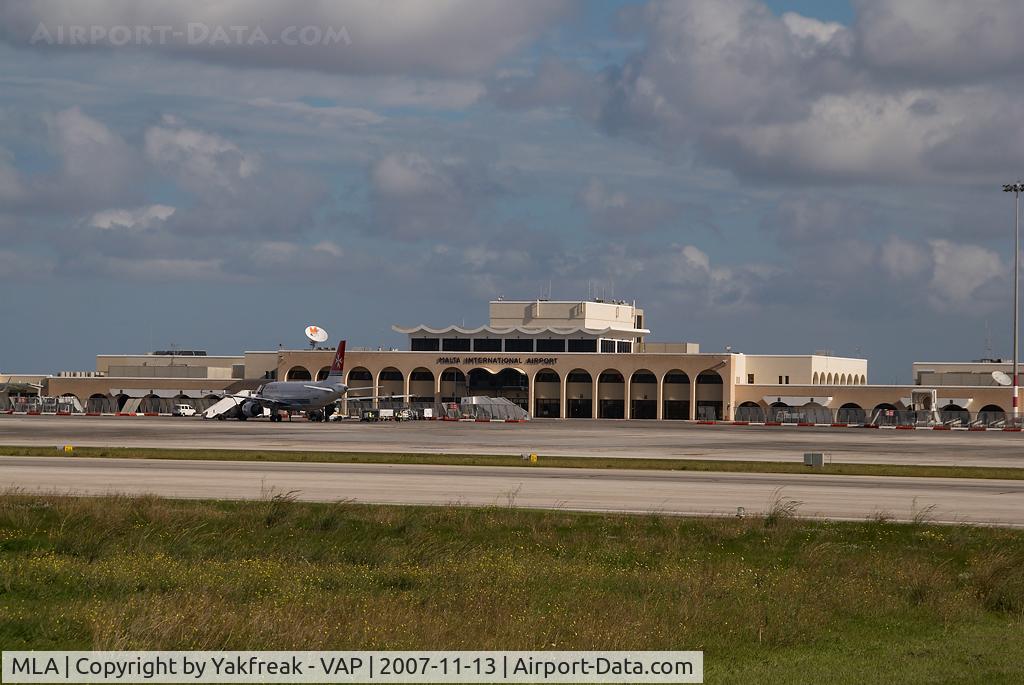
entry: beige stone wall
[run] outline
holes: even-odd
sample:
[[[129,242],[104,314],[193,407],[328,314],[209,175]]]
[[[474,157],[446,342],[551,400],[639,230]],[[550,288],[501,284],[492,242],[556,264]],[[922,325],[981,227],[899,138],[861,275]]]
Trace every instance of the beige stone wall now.
[[[897,406],[919,386],[826,386],[803,383],[779,385],[774,382],[747,384],[744,374],[759,357],[755,355],[703,354],[499,354],[389,351],[349,351],[346,357],[346,381],[353,387],[370,386],[359,395],[383,394],[410,395],[435,399],[466,394],[466,387],[441,379],[445,370],[457,370],[466,375],[477,367],[495,373],[510,367],[526,373],[529,412],[535,413],[537,399],[558,399],[558,416],[567,417],[570,399],[577,410],[586,409],[592,417],[601,417],[601,400],[621,401],[622,417],[632,417],[634,400],[650,409],[650,401],[655,403],[654,418],[665,418],[667,403],[689,403],[685,418],[698,418],[698,403],[720,403],[718,418],[732,419],[738,405],[750,401],[765,409],[771,403],[764,398],[807,397],[833,410],[852,402],[868,412],[881,403]],[[98,378],[49,378],[47,395],[73,394],[84,401],[94,394],[105,394],[116,388],[164,389],[179,388],[186,391],[225,389],[236,382],[226,379]],[[258,362],[256,369],[246,369],[250,378],[262,376],[273,360],[278,379],[285,379],[289,372],[302,367],[315,379],[318,372],[328,370],[333,358],[333,351],[284,350],[249,354],[246,358]],[[1002,387],[939,387],[939,399],[969,400],[966,410],[976,412],[986,405],[996,405],[1007,411],[1011,410],[1010,389]],[[722,379],[720,384],[695,382],[702,372],[712,370]],[[599,383],[600,375],[608,370],[622,375],[624,383]],[[558,382],[536,383],[537,374],[545,370],[556,373]],[[413,381],[410,376],[416,370],[430,372],[431,379]],[[635,372],[650,372],[656,381],[634,380]],[[369,374],[369,380],[354,380],[349,376],[358,369]],[[585,373],[581,381],[568,382],[570,372]],[[665,382],[669,373],[685,382]],[[388,380],[389,373],[396,373],[401,379]]]
[[[492,301],[489,306],[490,323],[491,327],[525,327],[536,328],[559,327],[582,327],[594,329],[614,328],[619,329],[634,329],[635,315],[642,315],[644,310],[628,305],[605,303],[566,301]]]

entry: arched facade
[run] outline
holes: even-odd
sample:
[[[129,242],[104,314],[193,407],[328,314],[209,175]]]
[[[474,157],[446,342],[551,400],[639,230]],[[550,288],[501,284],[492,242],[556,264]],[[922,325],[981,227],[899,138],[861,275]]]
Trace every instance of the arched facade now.
[[[658,398],[659,390],[657,376],[651,371],[647,369],[641,369],[633,372],[630,378],[629,393],[630,402],[629,415],[631,419],[658,419]]]
[[[562,418],[562,379],[556,371],[550,368],[543,368],[535,373],[533,380],[534,394],[534,402],[533,415],[538,418]]]
[[[625,418],[625,380],[623,374],[617,370],[607,369],[600,373],[598,380],[598,418],[611,418],[620,419]]]
[[[565,380],[566,418],[594,418],[594,378],[588,371],[581,369],[574,369],[568,373]]]
[[[714,370],[701,371],[697,378],[696,399],[697,418],[701,420],[722,420],[724,416],[724,380],[718,371]]]
[[[663,418],[673,420],[683,420],[691,418],[691,384],[689,374],[679,369],[674,369],[667,372],[662,378],[663,412]]]
[[[286,377],[286,381],[311,381],[312,377],[310,372],[305,366],[294,366],[288,370]]]

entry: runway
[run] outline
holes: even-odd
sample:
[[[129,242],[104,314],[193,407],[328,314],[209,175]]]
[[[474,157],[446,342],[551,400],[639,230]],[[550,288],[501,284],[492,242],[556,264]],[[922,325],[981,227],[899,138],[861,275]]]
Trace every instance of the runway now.
[[[800,460],[805,451],[824,451],[836,462],[992,466],[1024,466],[1024,433],[878,430],[854,428],[753,427],[646,421],[539,420],[523,424],[489,424],[425,421],[375,424],[352,422],[313,424],[302,421],[274,424],[264,421],[207,421],[191,418],[155,417],[62,417],[1,415],[0,420],[0,445],[147,447],[168,448],[500,454],[519,454],[531,451],[549,455],[752,460],[779,461]]]
[[[798,501],[798,516],[858,520],[883,514],[896,520],[912,520],[918,511],[934,522],[1024,526],[1024,481],[805,475],[745,474],[579,469],[407,465],[181,461],[48,457],[0,457],[0,487],[78,495],[143,494],[188,498],[265,499],[276,493],[293,492],[297,499],[328,502],[345,500],[385,504],[506,506],[616,512],[653,512],[678,515],[735,515],[739,506],[752,515],[764,512],[778,499]]]

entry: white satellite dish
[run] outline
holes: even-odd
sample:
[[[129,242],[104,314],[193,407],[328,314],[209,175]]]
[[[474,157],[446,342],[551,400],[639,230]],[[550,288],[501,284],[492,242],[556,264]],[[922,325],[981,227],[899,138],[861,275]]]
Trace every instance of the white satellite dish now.
[[[329,336],[326,330],[315,325],[310,325],[305,328],[305,334],[310,343],[311,347],[315,347],[316,343],[321,343],[327,341]]]
[[[1008,386],[1012,384],[1012,378],[1006,373],[1002,371],[996,370],[991,373],[992,377],[996,383],[1002,386]]]

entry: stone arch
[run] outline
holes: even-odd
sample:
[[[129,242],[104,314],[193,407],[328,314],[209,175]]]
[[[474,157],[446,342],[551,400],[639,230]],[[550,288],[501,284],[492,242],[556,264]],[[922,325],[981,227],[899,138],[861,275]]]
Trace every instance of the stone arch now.
[[[970,422],[970,415],[966,408],[953,403],[949,403],[938,410],[943,424],[948,424],[962,426],[967,426]]]
[[[844,404],[837,410],[836,421],[840,423],[855,424],[862,424],[866,422],[866,412],[858,403],[849,402]]]
[[[386,396],[401,396],[404,392],[404,374],[394,366],[389,366],[382,369],[378,372],[376,381],[377,395],[380,396],[378,400],[378,405],[383,408],[401,408],[405,403],[406,398],[402,397],[395,397],[392,401]],[[396,407],[391,405],[399,405]]]
[[[534,401],[533,416],[540,418],[561,418],[561,378],[557,372],[549,367],[538,370],[534,375],[533,382],[535,400]]]
[[[709,369],[701,372],[698,376],[696,382],[696,407],[697,411],[696,418],[704,420],[723,420],[724,379],[718,371]]]
[[[477,396],[502,397],[518,405],[525,410],[529,411],[528,403],[529,399],[529,377],[522,369],[505,367],[495,371],[489,368],[475,367],[466,374],[467,381],[468,395]]]
[[[435,383],[436,379],[433,371],[425,367],[417,367],[410,372],[409,377],[409,392],[411,396],[408,400],[411,403],[432,405],[435,401]]]
[[[756,402],[750,401],[745,401],[738,406],[736,412],[735,420],[740,421],[746,421],[758,423],[765,422],[765,413],[763,407]]]
[[[839,384],[842,385],[847,385],[847,377],[845,373],[842,373],[840,377]]]
[[[818,371],[815,371],[812,376],[812,384],[816,385],[820,383]]]
[[[1000,405],[990,404],[982,407],[978,412],[977,421],[979,425],[996,427],[1005,425],[1007,415],[1005,411]]]
[[[116,411],[116,402],[109,394],[101,393],[92,393],[86,402],[85,411],[88,413],[108,413]]]
[[[286,375],[286,381],[311,381],[312,377],[310,371],[305,367],[297,364],[289,369]]]
[[[444,369],[438,378],[439,391],[442,402],[459,402],[460,398],[467,395],[467,381],[465,373],[461,369],[454,367]]]
[[[665,373],[662,380],[663,386],[663,418],[667,420],[685,420],[690,418],[690,379],[687,373],[678,369],[672,369]]]
[[[658,380],[656,375],[648,369],[641,369],[633,372],[630,376],[629,394],[630,398],[630,419],[657,419],[657,412]]]
[[[833,375],[830,371],[825,378],[827,378],[826,383],[828,385],[834,385],[833,379]]]
[[[619,419],[624,418],[625,406],[624,402],[625,394],[625,377],[618,369],[606,369],[598,375],[598,418],[614,418]]]
[[[801,408],[801,421],[806,423],[823,424],[832,422],[832,416],[830,410],[819,403],[815,402],[807,402]]]
[[[367,367],[358,366],[349,370],[346,375],[345,385],[356,389],[347,391],[345,397],[348,400],[356,400],[359,398],[366,398],[375,396],[373,375]],[[369,402],[365,402],[357,406],[363,409],[369,408]]]
[[[142,413],[159,413],[161,410],[161,400],[159,396],[153,393],[149,393],[142,398],[138,411]]]
[[[566,418],[593,418],[593,378],[587,370],[577,368],[566,374]]]
[[[773,402],[768,406],[767,415],[769,421],[774,422],[796,422],[798,419],[794,408],[782,400]]]

